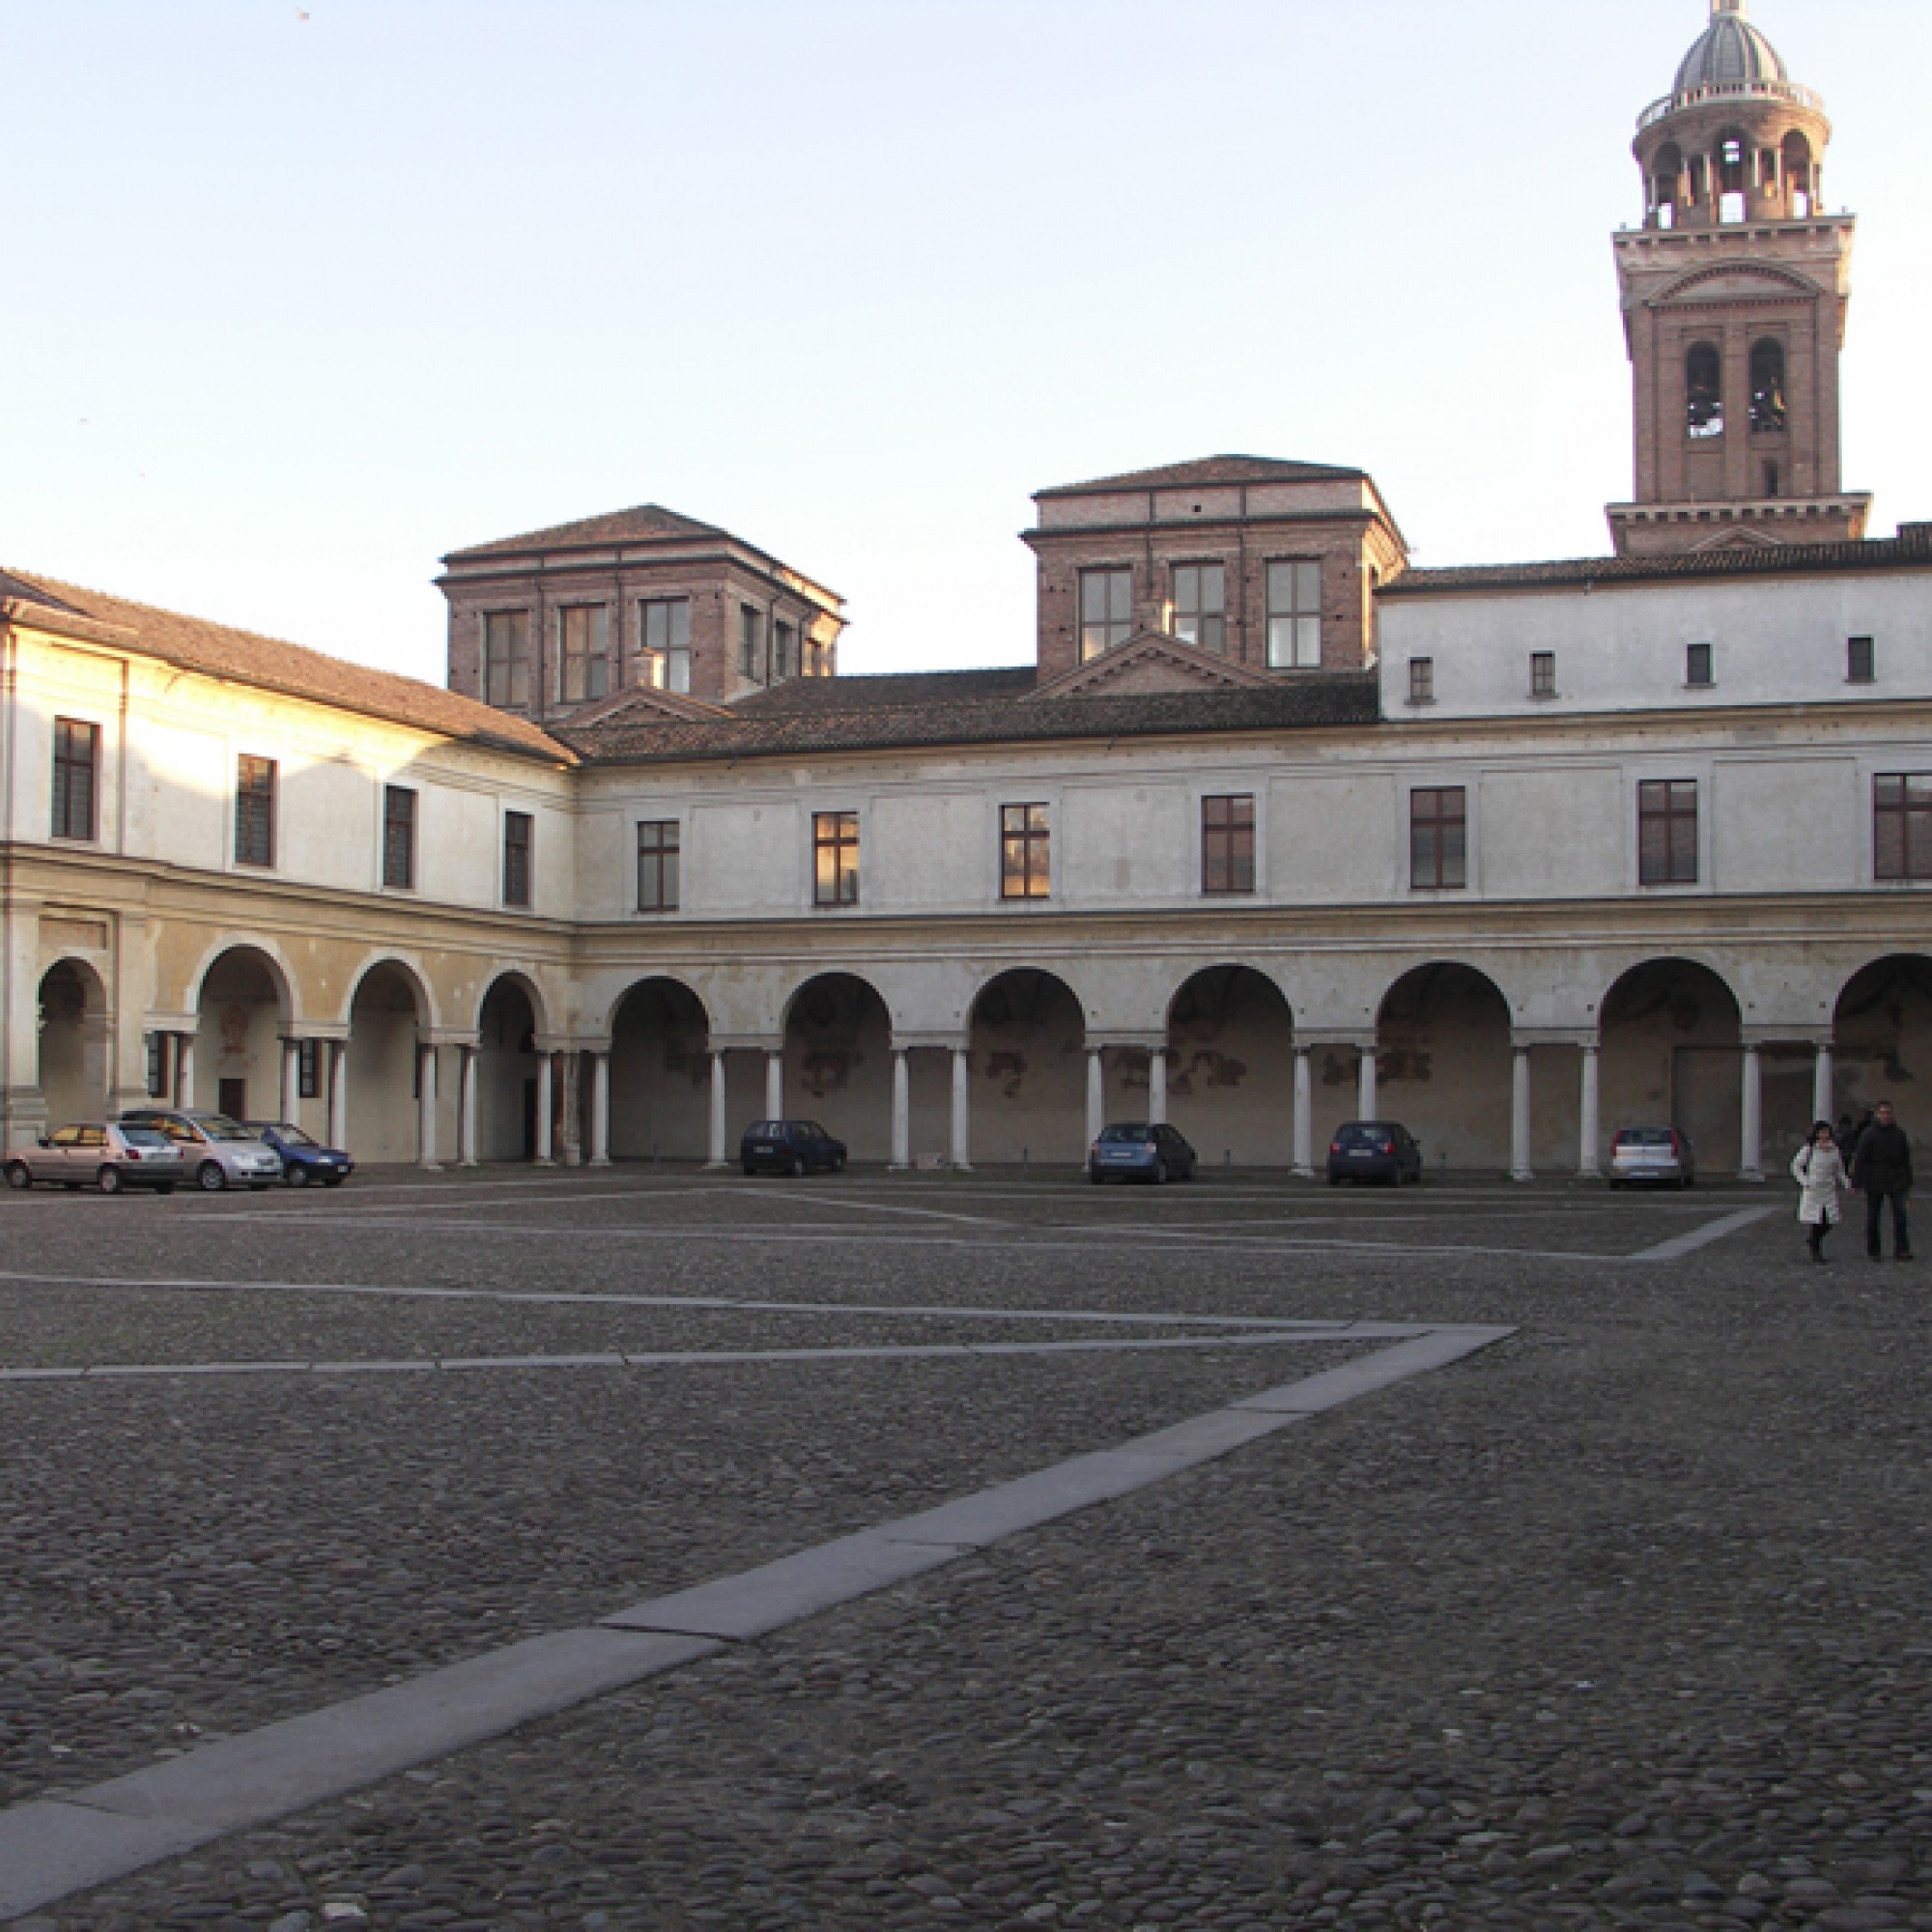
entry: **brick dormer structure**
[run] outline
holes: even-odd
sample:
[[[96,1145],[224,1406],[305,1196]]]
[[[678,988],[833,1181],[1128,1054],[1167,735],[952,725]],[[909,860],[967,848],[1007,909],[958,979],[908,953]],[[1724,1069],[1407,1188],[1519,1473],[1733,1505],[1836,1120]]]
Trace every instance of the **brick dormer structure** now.
[[[1221,456],[1037,492],[1038,523],[1022,536],[1038,559],[1037,663],[1042,684],[1151,634],[1170,636],[1194,649],[1263,674],[1360,669],[1373,659],[1373,592],[1405,570],[1407,547],[1370,476],[1357,469],[1244,456]]]
[[[1747,17],[1747,0],[1713,0],[1713,20],[1680,66],[1672,92],[1643,113],[1634,149],[1646,185],[1645,225],[1616,237],[1616,258],[1634,385],[1635,499],[1607,510],[1619,555],[1666,554],[1727,544],[1833,542],[1864,535],[1870,498],[1841,489],[1838,366],[1848,313],[1855,219],[1823,209],[1822,172],[1832,129],[1819,96],[1793,82],[1778,52]]]
[[[448,682],[454,691],[536,720],[565,720],[626,692],[656,687],[674,696],[723,704],[800,676],[834,676],[844,604],[837,594],[727,531],[652,504],[450,553],[438,582],[449,604]]]

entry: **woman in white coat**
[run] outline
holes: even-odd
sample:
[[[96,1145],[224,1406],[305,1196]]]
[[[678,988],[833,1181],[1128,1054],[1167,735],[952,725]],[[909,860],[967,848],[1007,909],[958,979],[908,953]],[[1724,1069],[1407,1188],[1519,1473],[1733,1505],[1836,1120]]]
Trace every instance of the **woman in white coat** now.
[[[1846,1167],[1830,1122],[1822,1121],[1815,1123],[1808,1142],[1795,1156],[1790,1170],[1802,1188],[1797,1216],[1809,1227],[1809,1252],[1813,1263],[1825,1264],[1824,1244],[1827,1234],[1843,1218],[1839,1192],[1849,1184]]]

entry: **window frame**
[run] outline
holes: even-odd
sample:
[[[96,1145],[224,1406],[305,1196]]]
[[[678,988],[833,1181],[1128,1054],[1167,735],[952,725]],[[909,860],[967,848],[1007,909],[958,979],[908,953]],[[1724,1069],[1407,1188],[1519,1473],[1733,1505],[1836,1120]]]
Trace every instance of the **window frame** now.
[[[1872,773],[1872,878],[1877,885],[1909,886],[1932,884],[1932,773],[1878,772]],[[1896,868],[1888,868],[1884,821],[1894,816],[1898,821]],[[1890,784],[1901,787],[1896,805],[1882,798],[1882,787]],[[1922,800],[1914,800],[1911,788],[1915,783],[1924,788]],[[1914,838],[1915,824],[1920,833],[1916,844]],[[1915,870],[1914,858],[1921,860]]]
[[[1090,664],[1129,641],[1133,635],[1134,566],[1116,562],[1079,568],[1075,583],[1077,654],[1080,664]],[[1102,600],[1104,614],[1097,618],[1089,616],[1089,587],[1106,585]],[[1116,592],[1123,582],[1125,586],[1125,615],[1115,615]],[[1095,633],[1101,638],[1096,647],[1090,648],[1090,639]]]
[[[1715,688],[1717,681],[1714,642],[1699,640],[1686,644],[1685,688],[1691,690],[1706,690]]]
[[[766,681],[760,670],[765,636],[764,621],[765,613],[754,605],[741,603],[739,607],[740,618],[739,662],[740,674],[746,681],[762,684]]]
[[[1409,792],[1409,889],[1411,893],[1466,892],[1470,887],[1469,790],[1465,784],[1411,785]],[[1427,867],[1419,863],[1424,834],[1430,837],[1430,862]],[[1452,854],[1449,834],[1453,830],[1461,834]]]
[[[1219,898],[1255,896],[1259,889],[1259,812],[1257,796],[1253,791],[1236,793],[1204,793],[1199,801],[1200,849],[1200,890],[1203,896]],[[1224,882],[1214,883],[1217,865]],[[1216,809],[1222,809],[1221,822],[1215,822]],[[1245,822],[1238,816],[1239,808],[1245,808]]]
[[[1702,781],[1696,777],[1639,778],[1636,781],[1636,879],[1639,889],[1653,891],[1700,886],[1703,876],[1703,838]],[[1663,862],[1660,871],[1652,868],[1645,835],[1647,825],[1663,825]],[[1679,860],[1688,849],[1689,876],[1679,874]],[[1675,794],[1689,791],[1689,809],[1682,808]],[[1688,842],[1680,837],[1680,828],[1689,823]],[[1656,809],[1656,794],[1662,793],[1662,810]]]
[[[528,710],[530,699],[530,611],[524,609],[482,611],[481,667],[482,700],[496,708]],[[515,647],[504,654],[493,648],[493,626],[515,623]],[[498,668],[503,672],[504,696],[498,696],[495,690]]]
[[[1322,667],[1325,637],[1322,611],[1325,583],[1324,558],[1288,555],[1264,559],[1263,574],[1265,653],[1266,668],[1273,670],[1315,669]],[[1277,603],[1277,573],[1288,572],[1289,603],[1285,607]],[[1290,626],[1291,646],[1285,657],[1278,647],[1278,625]],[[1311,570],[1314,574],[1314,603],[1310,609],[1301,602]],[[1313,624],[1314,655],[1302,655],[1309,624]]]
[[[608,603],[587,601],[560,605],[557,610],[557,700],[560,705],[598,702],[611,695],[610,608]],[[587,637],[582,648],[573,648],[572,632],[575,619],[582,619]],[[574,668],[581,668],[582,690],[571,690]]]
[[[811,904],[818,910],[848,910],[860,904],[862,835],[861,813],[857,808],[837,808],[811,812]]]
[[[233,864],[257,870],[275,870],[278,837],[278,760],[239,753],[236,757],[233,824]],[[259,829],[261,846],[266,856],[254,857],[254,840],[250,835]]]
[[[1170,563],[1169,570],[1171,631],[1178,639],[1208,654],[1227,656],[1227,590],[1228,567],[1224,559]],[[1218,599],[1210,608],[1207,598],[1208,575],[1218,580]],[[1189,581],[1194,598],[1191,611],[1182,601],[1183,579]],[[1191,624],[1196,634],[1190,638],[1181,626]]]
[[[502,819],[499,878],[501,903],[506,909],[532,910],[534,905],[535,813],[505,809]],[[521,855],[521,892],[517,891],[517,867],[512,864],[515,855]],[[520,838],[512,838],[513,828],[522,828]]]
[[[1847,663],[1846,683],[1859,686],[1875,685],[1878,681],[1876,647],[1876,636],[1851,636],[1847,639]]]
[[[50,818],[50,838],[77,843],[97,843],[99,837],[99,794],[103,732],[99,723],[57,716],[53,722]],[[74,830],[75,775],[85,771],[85,830]],[[83,735],[88,754],[83,762],[71,754],[77,736]]]
[[[1001,803],[999,807],[998,896],[1004,904],[1037,903],[1053,899],[1053,801],[1034,799]],[[1023,860],[1016,889],[1007,862],[1009,845],[1017,839]],[[1016,825],[1012,819],[1015,812],[1029,815]],[[1030,815],[1040,813],[1040,820],[1037,825]]]
[[[675,817],[668,819],[638,819],[634,843],[636,866],[636,909],[639,914],[659,915],[681,910],[682,858],[682,821]],[[645,890],[646,861],[654,865],[655,895],[647,896]],[[658,842],[646,850],[645,834],[658,834]]]
[[[1556,680],[1556,653],[1552,650],[1530,652],[1528,697],[1534,700],[1548,700],[1559,696]]]
[[[380,863],[382,890],[411,892],[416,891],[419,794],[414,788],[385,783],[384,787],[382,842]],[[399,829],[403,833],[402,867],[396,867],[397,848],[394,839]],[[400,818],[396,815],[398,803],[407,801],[407,808]]]
[[[322,1041],[315,1038],[302,1038],[296,1042],[298,1049],[298,1100],[312,1100],[322,1097]]]
[[[692,666],[691,626],[692,599],[687,594],[639,600],[639,656],[641,668],[639,683],[681,696],[690,694]],[[652,641],[653,618],[662,611],[663,641]]]
[[[1408,677],[1407,702],[1412,705],[1433,704],[1436,701],[1435,683],[1435,658],[1431,655],[1410,658],[1407,662]]]

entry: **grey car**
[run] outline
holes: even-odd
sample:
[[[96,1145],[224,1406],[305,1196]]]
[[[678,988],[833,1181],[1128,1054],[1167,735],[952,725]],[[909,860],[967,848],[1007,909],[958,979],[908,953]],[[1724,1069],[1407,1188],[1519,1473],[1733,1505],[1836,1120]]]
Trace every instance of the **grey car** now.
[[[1611,1189],[1639,1185],[1656,1185],[1686,1189],[1696,1185],[1696,1156],[1689,1137],[1668,1126],[1641,1126],[1619,1129],[1613,1139],[1608,1180]]]
[[[223,1114],[140,1108],[122,1114],[121,1124],[151,1128],[165,1136],[180,1151],[188,1178],[205,1191],[213,1192],[235,1185],[260,1190],[281,1181],[283,1170],[280,1156],[248,1129]]]
[[[121,1122],[84,1122],[66,1125],[9,1157],[5,1171],[9,1186],[22,1191],[41,1181],[74,1189],[92,1184],[108,1195],[143,1185],[162,1194],[170,1193],[185,1178],[185,1165],[177,1147],[157,1130]]]

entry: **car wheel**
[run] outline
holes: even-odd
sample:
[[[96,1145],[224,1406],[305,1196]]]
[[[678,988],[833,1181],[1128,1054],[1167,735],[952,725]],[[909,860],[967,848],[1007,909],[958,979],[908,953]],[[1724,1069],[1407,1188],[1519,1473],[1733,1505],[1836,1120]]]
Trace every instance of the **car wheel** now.
[[[836,1173],[844,1171],[846,1164],[846,1156],[842,1153],[834,1157],[832,1164],[832,1171]]]
[[[1154,1168],[1152,1178],[1153,1183],[1157,1186],[1167,1184],[1169,1178],[1169,1171],[1166,1163],[1163,1159],[1157,1161]]]
[[[1090,1183],[1095,1186],[1101,1185],[1103,1176],[1096,1170],[1090,1168],[1089,1173]]]
[[[1342,1177],[1332,1173],[1327,1176],[1327,1184],[1332,1187],[1340,1187]]]
[[[339,1175],[326,1177],[323,1184],[330,1189],[341,1185],[348,1177]]]
[[[789,1174],[794,1179],[805,1177],[807,1171],[806,1164],[803,1157],[795,1155],[790,1163]]]
[[[196,1173],[197,1185],[205,1192],[221,1192],[227,1185],[226,1175],[218,1163],[211,1160],[201,1164]]]
[[[97,1184],[101,1194],[114,1195],[123,1191],[124,1184],[122,1177],[118,1169],[111,1165],[102,1165],[97,1177]]]
[[[755,1165],[748,1161],[741,1164],[745,1178],[755,1178],[756,1170]]]
[[[156,1184],[154,1191],[160,1196],[170,1196],[175,1190],[176,1183],[169,1181]]]
[[[9,1186],[17,1191],[26,1191],[33,1186],[33,1179],[30,1171],[23,1162],[16,1161],[7,1164],[6,1177]]]
[[[285,1170],[284,1179],[287,1185],[293,1187],[304,1187],[308,1185],[310,1178],[308,1170],[304,1165],[298,1163],[288,1166]]]

